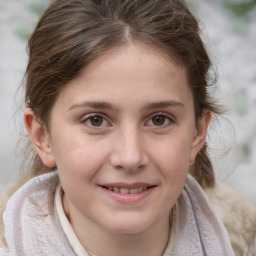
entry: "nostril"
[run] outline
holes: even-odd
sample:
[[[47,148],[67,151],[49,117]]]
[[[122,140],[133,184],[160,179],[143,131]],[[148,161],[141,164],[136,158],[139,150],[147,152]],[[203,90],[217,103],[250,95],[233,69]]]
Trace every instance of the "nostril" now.
[[[116,169],[120,170],[124,170],[124,167],[120,166],[122,165],[118,165],[117,164]]]
[[[122,145],[118,144],[119,145],[114,145],[115,149],[111,153],[110,158],[109,158],[111,166],[118,170],[122,170],[129,171],[133,172],[140,171],[145,168],[146,165],[148,165],[148,158],[141,143],[136,142],[136,144],[133,139],[133,142],[122,143]]]

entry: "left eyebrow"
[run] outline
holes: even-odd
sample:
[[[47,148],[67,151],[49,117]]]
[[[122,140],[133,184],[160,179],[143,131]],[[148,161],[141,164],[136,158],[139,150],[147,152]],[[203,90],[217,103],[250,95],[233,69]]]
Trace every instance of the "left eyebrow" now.
[[[185,108],[185,104],[179,101],[169,100],[167,101],[155,102],[147,104],[143,107],[143,109],[152,110],[152,109],[165,108],[172,107]]]

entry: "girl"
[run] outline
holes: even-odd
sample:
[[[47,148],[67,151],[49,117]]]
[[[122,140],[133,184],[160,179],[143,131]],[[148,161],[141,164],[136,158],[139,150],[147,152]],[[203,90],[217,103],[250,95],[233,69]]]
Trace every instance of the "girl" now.
[[[205,188],[210,197],[216,189],[214,175],[207,153],[205,139],[212,114],[218,114],[220,110],[208,93],[210,61],[199,34],[198,23],[181,0],[55,0],[43,15],[29,41],[29,60],[26,73],[25,97],[26,109],[24,115],[25,125],[35,150],[28,182],[17,191],[8,202],[4,216],[4,239],[0,255],[96,255],[100,256],[131,255],[137,256],[180,255],[186,256],[215,255],[234,255],[227,230],[210,205],[201,187]],[[250,228],[246,232],[245,245],[236,250],[250,255],[249,243],[255,231],[255,210],[248,202],[245,207],[254,213],[247,217]],[[194,179],[188,172],[190,165]]]

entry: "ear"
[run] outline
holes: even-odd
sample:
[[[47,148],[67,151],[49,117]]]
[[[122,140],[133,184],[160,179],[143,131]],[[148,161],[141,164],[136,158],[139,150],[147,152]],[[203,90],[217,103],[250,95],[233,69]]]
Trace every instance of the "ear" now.
[[[190,154],[190,163],[194,163],[196,158],[196,156],[200,150],[201,150],[205,143],[207,132],[208,126],[211,120],[211,113],[212,112],[208,111],[203,114],[203,115],[198,121],[198,125],[196,130],[196,134],[193,140],[191,153]]]
[[[29,135],[34,147],[45,166],[52,168],[56,166],[56,163],[52,148],[52,146],[50,136],[46,128],[38,119],[35,115],[31,108],[27,108],[24,113],[24,121],[26,129]]]

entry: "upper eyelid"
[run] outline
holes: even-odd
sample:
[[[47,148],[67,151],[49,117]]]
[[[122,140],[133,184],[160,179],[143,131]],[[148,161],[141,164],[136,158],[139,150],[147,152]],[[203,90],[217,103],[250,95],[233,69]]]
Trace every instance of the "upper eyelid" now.
[[[84,122],[88,121],[91,117],[98,116],[102,117],[106,122],[112,125],[112,123],[106,115],[102,113],[96,112],[95,113],[85,114],[81,117],[80,122],[84,123]],[[103,126],[98,126],[98,128],[102,127]]]
[[[159,111],[161,112],[157,112],[151,115],[154,116],[161,115],[166,116],[170,116],[170,114],[163,112]]]
[[[109,123],[113,123],[109,120],[111,119],[104,113],[100,112],[92,112],[94,113],[90,113],[82,115],[81,120],[81,122],[83,122],[87,120],[91,117],[96,116],[100,116],[104,119]],[[161,115],[169,119],[171,120],[169,121],[173,121],[175,120],[174,116],[168,113],[161,111],[157,112],[152,113],[145,118],[145,122],[147,122],[154,117],[158,115]]]
[[[91,117],[96,116],[100,116],[105,119],[108,119],[105,114],[98,112],[94,112],[96,113],[91,113],[82,115],[81,120],[86,120],[90,118]]]
[[[161,115],[168,118],[173,121],[174,119],[174,117],[172,115],[165,112],[160,112],[162,111],[158,112],[152,114],[148,116],[148,119],[152,118],[156,116]]]
[[[158,116],[163,116],[167,119],[168,119],[170,123],[169,124],[169,125],[173,123],[175,121],[174,117],[170,114],[163,112],[158,112],[154,113],[148,116],[148,117],[144,123],[144,125],[148,126],[152,126],[151,125],[147,125],[147,123],[149,123],[154,117],[160,115]],[[167,125],[163,125],[161,126],[154,126],[158,128],[163,128],[169,126]]]

